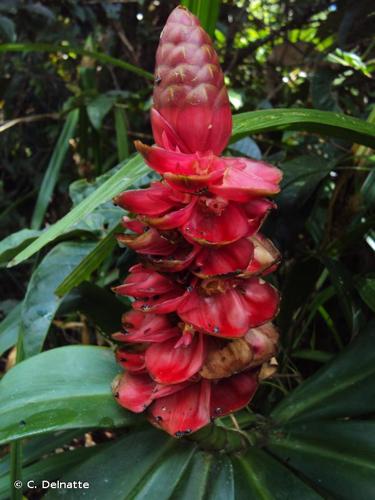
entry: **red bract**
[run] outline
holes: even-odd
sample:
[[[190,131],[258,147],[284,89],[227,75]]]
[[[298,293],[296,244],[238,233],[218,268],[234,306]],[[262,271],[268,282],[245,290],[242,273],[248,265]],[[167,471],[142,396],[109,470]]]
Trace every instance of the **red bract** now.
[[[114,383],[115,395],[122,406],[134,412],[147,410],[151,423],[176,436],[183,436],[208,424],[211,420],[246,406],[252,398],[261,379],[273,373],[275,366],[270,361],[277,351],[277,332],[270,322],[278,312],[279,292],[262,278],[275,269],[280,259],[279,253],[272,243],[258,232],[274,203],[265,197],[278,193],[282,172],[262,161],[219,156],[228,142],[232,123],[229,103],[222,72],[210,39],[194,16],[180,6],[172,12],[162,33],[156,60],[154,98],[151,119],[156,146],[151,147],[136,141],[136,146],[148,165],[161,175],[162,179],[145,189],[128,191],[118,196],[114,202],[130,212],[122,221],[127,232],[118,236],[118,241],[140,254],[141,263],[133,266],[123,283],[115,288],[116,293],[133,297],[132,309],[122,317],[123,330],[112,337],[121,344],[117,352],[117,359],[125,371]]]

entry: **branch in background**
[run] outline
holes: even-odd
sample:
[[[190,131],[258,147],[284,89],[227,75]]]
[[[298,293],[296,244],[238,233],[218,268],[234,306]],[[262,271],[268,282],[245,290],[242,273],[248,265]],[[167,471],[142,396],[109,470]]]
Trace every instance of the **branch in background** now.
[[[14,126],[25,123],[28,123],[41,120],[50,119],[55,119],[57,120],[61,118],[60,113],[47,113],[43,114],[40,114],[22,117],[17,118],[5,121],[0,124],[0,133]]]

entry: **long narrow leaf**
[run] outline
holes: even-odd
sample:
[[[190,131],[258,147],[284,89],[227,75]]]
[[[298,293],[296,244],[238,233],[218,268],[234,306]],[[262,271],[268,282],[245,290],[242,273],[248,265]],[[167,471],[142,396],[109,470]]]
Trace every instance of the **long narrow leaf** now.
[[[105,64],[116,66],[136,74],[150,80],[154,78],[152,74],[138,67],[119,59],[97,51],[92,51],[76,47],[72,47],[68,45],[54,45],[46,43],[9,43],[5,44],[0,44],[0,52],[41,52],[54,53],[58,52],[68,54],[77,54],[90,57]]]
[[[59,174],[69,148],[69,141],[74,135],[78,119],[79,111],[75,109],[69,112],[62,130],[51,157],[40,188],[36,204],[32,218],[31,225],[31,229],[39,229],[42,224],[47,208],[50,202],[53,191],[58,180]]]
[[[112,251],[116,244],[115,233],[119,231],[121,225],[118,225],[110,231],[93,249],[80,263],[64,280],[55,291],[56,295],[61,297],[68,293],[73,288],[77,286],[89,278],[92,272],[99,267],[99,266]]]
[[[375,146],[375,126],[365,121],[339,113],[309,109],[284,109],[280,108],[271,110],[260,110],[238,114],[233,117],[233,125],[232,142],[251,133],[256,133],[277,130],[301,130],[336,137],[346,138],[352,142],[356,142],[374,148]]]
[[[94,192],[86,198],[65,216],[41,235],[40,237],[16,256],[9,265],[9,267],[16,265],[27,259],[46,245],[52,241],[77,222],[81,220],[98,206],[107,201],[120,192],[125,190],[137,180],[147,173],[148,170],[139,154],[127,161],[122,163],[120,169]]]

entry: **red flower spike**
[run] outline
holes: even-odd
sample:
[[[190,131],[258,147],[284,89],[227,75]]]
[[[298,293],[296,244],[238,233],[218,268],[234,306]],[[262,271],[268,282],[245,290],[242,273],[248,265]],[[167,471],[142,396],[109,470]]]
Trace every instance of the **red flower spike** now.
[[[277,268],[280,256],[273,244],[258,232],[274,203],[265,198],[278,193],[282,174],[278,169],[266,163],[243,158],[219,157],[229,138],[231,130],[231,114],[223,76],[210,39],[200,26],[198,20],[184,8],[178,7],[172,12],[162,33],[156,60],[154,99],[151,120],[156,146],[149,147],[136,140],[136,146],[148,165],[162,176],[162,182],[153,182],[149,188],[129,191],[118,196],[114,202],[134,214],[135,218],[124,217],[123,225],[130,232],[118,236],[118,240],[140,254],[142,263],[132,267],[123,284],[115,288],[115,292],[133,297],[132,310],[123,315],[122,322],[124,331],[113,335],[114,340],[126,344],[117,351],[117,358],[126,373],[115,381],[114,391],[120,405],[134,412],[147,410],[152,423],[178,438],[200,429],[213,419],[244,407],[251,401],[260,380],[275,373],[278,333],[269,321],[278,313],[279,292],[260,278]]]
[[[155,84],[153,97],[154,103],[151,119],[155,141],[158,145],[170,150],[178,150],[184,153],[191,153],[213,151],[216,155],[220,154],[226,145],[231,134],[232,122],[229,100],[218,59],[210,38],[200,25],[199,20],[183,7],[177,7],[170,15],[162,32],[156,56],[155,77]]]

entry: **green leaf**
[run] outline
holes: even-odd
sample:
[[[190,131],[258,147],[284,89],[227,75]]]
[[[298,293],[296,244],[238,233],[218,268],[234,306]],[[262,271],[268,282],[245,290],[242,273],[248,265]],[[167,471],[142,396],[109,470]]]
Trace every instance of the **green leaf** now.
[[[22,319],[25,332],[24,340],[23,344],[26,357],[35,355],[41,350],[52,321],[57,310],[61,302],[61,298],[55,295],[55,290],[64,280],[94,248],[93,243],[81,243],[67,242],[59,244],[55,247],[46,255],[32,275],[27,290],[22,309]]]
[[[0,18],[0,32],[7,41],[11,41],[12,42],[16,40],[17,36],[14,22],[9,18],[1,15]]]
[[[356,287],[363,301],[367,304],[370,309],[375,312],[375,276],[370,275],[360,279]]]
[[[95,98],[89,101],[87,105],[87,113],[91,123],[96,130],[98,130],[101,128],[102,122],[105,117],[109,112],[113,106],[116,98],[106,95],[100,95]]]
[[[282,163],[280,167],[284,174],[281,186],[281,192],[277,197],[277,203],[283,206],[296,206],[300,207],[308,200],[321,181],[328,175],[332,168],[332,164],[320,157],[316,156],[303,155]]]
[[[351,344],[342,351],[339,355],[290,393],[271,413],[273,419],[280,423],[299,421],[297,420],[309,421],[318,418],[338,418],[351,417],[368,414],[375,412],[375,366],[373,358],[373,351],[375,343],[375,322],[371,322],[354,340]]]
[[[317,110],[298,108],[285,109],[279,108],[268,110],[260,110],[238,114],[233,116],[233,128],[232,141],[238,140],[241,137],[251,134],[276,130],[301,130],[336,137],[341,137],[347,139],[351,142],[363,144],[373,148],[375,147],[375,126],[365,121],[344,114]]]
[[[112,350],[93,346],[68,346],[47,351],[19,363],[4,376],[0,383],[0,398],[2,402],[0,410],[0,444],[30,436],[38,435],[58,430],[97,427],[115,427],[128,425],[140,419],[122,409],[115,401],[111,393],[110,385],[118,370]]]
[[[12,310],[5,318],[0,324],[0,356],[7,350],[11,347],[15,345],[17,341],[20,324],[20,316],[22,308],[22,304],[17,304]]]
[[[92,58],[104,64],[108,64],[119,67],[128,71],[134,73],[147,79],[153,81],[154,78],[152,74],[138,67],[119,59],[97,51],[92,51],[76,47],[72,47],[65,42],[60,45],[53,45],[46,43],[14,43],[0,44],[0,52],[40,52],[55,53],[76,54]]]
[[[23,229],[8,236],[0,241],[0,265],[6,263],[25,248],[41,234],[41,231],[29,229]]]
[[[261,150],[255,141],[248,137],[246,137],[230,145],[230,149],[234,151],[234,153],[238,155],[239,153],[247,157],[258,160],[261,160],[262,156]]]
[[[310,479],[317,487],[322,488],[331,494],[332,498],[366,500],[374,497],[375,457],[375,422],[366,421],[344,422],[335,422],[319,421],[291,427],[287,430],[275,432],[269,441],[268,447],[271,452],[286,462],[288,466]]]
[[[310,487],[305,484],[295,475],[261,450],[251,447],[244,456],[233,459],[233,465],[236,494],[236,498],[252,498],[262,500],[316,500],[322,497],[313,491]]]
[[[125,160],[129,155],[128,134],[128,130],[125,112],[123,109],[118,106],[114,108],[115,122],[116,135],[117,153],[119,162]]]
[[[77,109],[69,112],[62,130],[51,157],[40,188],[31,223],[32,229],[39,229],[42,224],[46,211],[51,200],[52,194],[58,180],[59,175],[67,153],[69,148],[69,141],[74,135],[79,115],[79,111]]]
[[[62,234],[69,228],[82,219],[100,205],[126,189],[148,172],[148,168],[144,163],[140,155],[136,155],[129,160],[121,164],[119,170],[96,190],[65,216],[46,231],[35,241],[16,256],[9,265],[16,265],[27,259],[46,245]]]
[[[92,249],[59,285],[55,292],[60,298],[66,294],[73,288],[77,286],[89,278],[93,271],[95,271],[110,254],[113,250],[117,243],[114,235],[119,231],[121,226],[117,225],[98,243]]]
[[[121,330],[121,320],[122,314],[130,308],[130,301],[126,304],[116,298],[115,294],[92,283],[85,282],[73,291],[78,294],[78,302],[76,305],[76,309],[87,315],[102,332],[108,335]]]
[[[97,498],[104,500],[111,500],[115,498],[131,498],[135,499],[150,498],[166,499],[171,497],[175,484],[181,476],[191,457],[195,447],[189,443],[182,443],[166,435],[165,433],[149,428],[145,430],[136,430],[118,440],[110,446],[62,477],[61,480],[66,481],[73,480],[79,477],[81,481],[88,481]],[[74,499],[80,497],[80,492],[72,490],[64,493],[64,499]],[[50,499],[59,498],[62,492],[51,490],[46,498]],[[125,472],[131,470],[131,475]]]

